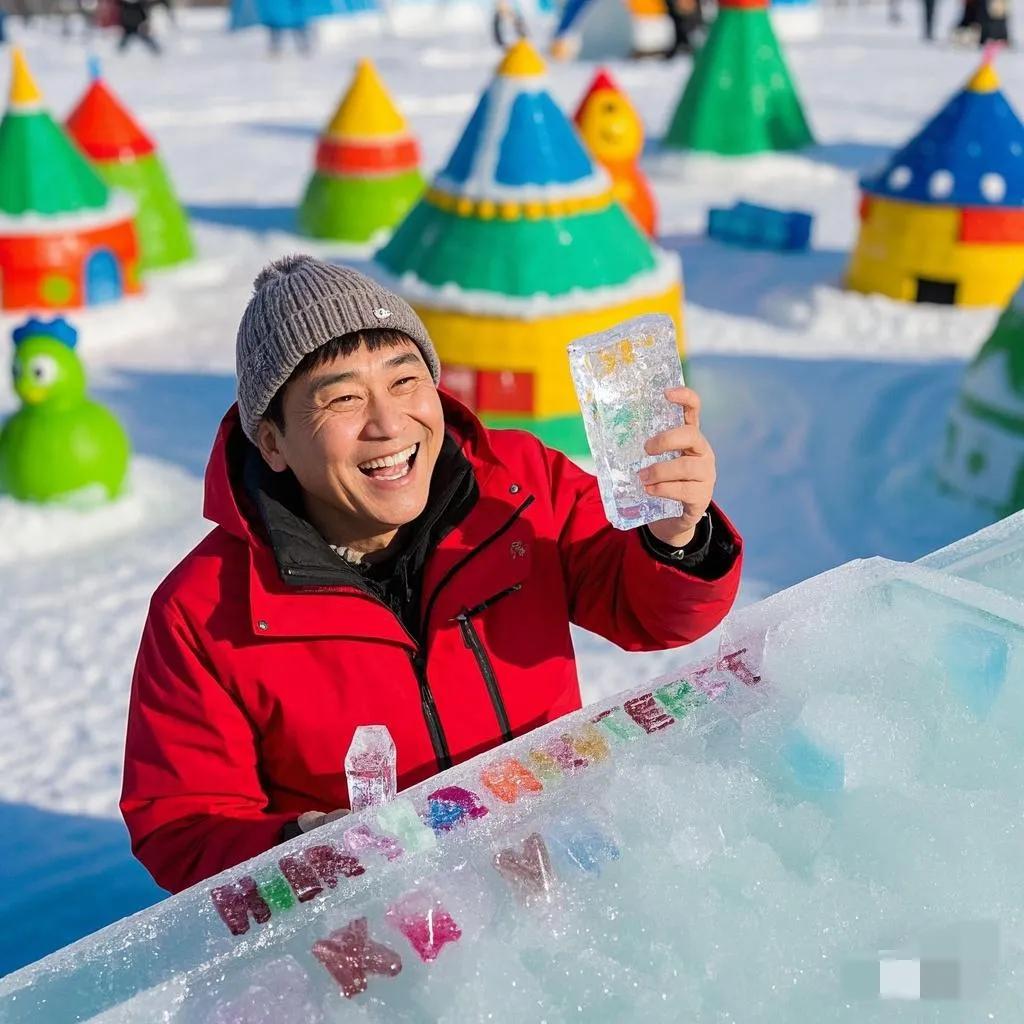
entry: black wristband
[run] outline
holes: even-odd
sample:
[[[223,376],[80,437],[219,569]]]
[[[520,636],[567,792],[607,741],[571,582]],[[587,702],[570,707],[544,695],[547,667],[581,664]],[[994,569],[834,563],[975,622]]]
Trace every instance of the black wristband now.
[[[709,512],[705,512],[694,528],[694,535],[686,545],[678,547],[667,544],[656,537],[647,525],[641,527],[641,536],[648,551],[661,561],[680,563],[685,560],[700,561],[706,554],[710,547],[712,536],[712,524]]]

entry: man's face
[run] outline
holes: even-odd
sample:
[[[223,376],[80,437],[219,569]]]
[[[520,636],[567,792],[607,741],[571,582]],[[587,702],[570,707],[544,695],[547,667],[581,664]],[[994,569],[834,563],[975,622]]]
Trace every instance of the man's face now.
[[[308,513],[332,543],[346,544],[390,536],[400,527],[414,520],[426,506],[431,477],[444,437],[444,421],[439,395],[416,344],[408,341],[370,351],[364,345],[348,356],[337,358],[288,383],[283,399],[284,431],[264,419],[257,438],[266,462],[276,471],[291,469],[305,493]]]

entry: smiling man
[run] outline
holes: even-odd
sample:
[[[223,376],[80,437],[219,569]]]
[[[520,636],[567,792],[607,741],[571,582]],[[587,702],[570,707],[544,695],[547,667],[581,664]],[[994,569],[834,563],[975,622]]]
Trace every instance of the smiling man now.
[[[682,517],[620,533],[607,524],[595,479],[524,431],[487,430],[462,406],[436,389],[441,367],[424,324],[401,298],[352,270],[299,255],[279,260],[259,274],[237,337],[238,401],[223,420],[207,470],[205,513],[217,526],[162,583],[153,597],[138,656],[130,703],[121,807],[138,857],[162,886],[175,892],[343,813],[348,801],[343,761],[357,725],[385,724],[396,742],[400,789],[581,706],[569,623],[595,631],[631,651],[684,645],[714,628],[731,606],[739,581],[741,539],[712,501],[715,457],[699,426],[699,398],[685,387],[668,396],[684,408],[685,425],[648,441],[648,451],[680,453],[644,472],[648,491],[681,501]]]

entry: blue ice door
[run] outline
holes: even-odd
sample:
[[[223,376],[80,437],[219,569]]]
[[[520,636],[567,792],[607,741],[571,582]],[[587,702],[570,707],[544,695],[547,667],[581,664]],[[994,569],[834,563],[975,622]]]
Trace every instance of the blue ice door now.
[[[85,271],[85,293],[87,306],[116,300],[121,298],[123,291],[120,267],[113,253],[107,249],[98,249],[89,256]]]

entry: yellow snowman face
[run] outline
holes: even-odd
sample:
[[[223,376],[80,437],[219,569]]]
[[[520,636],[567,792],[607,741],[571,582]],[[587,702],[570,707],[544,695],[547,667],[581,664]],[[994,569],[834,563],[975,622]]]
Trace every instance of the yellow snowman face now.
[[[613,90],[599,89],[588,98],[580,114],[579,129],[594,157],[603,162],[619,162],[636,159],[640,154],[643,143],[643,129],[639,118],[629,101],[621,94]]]

